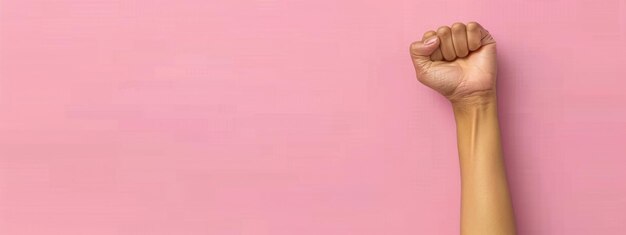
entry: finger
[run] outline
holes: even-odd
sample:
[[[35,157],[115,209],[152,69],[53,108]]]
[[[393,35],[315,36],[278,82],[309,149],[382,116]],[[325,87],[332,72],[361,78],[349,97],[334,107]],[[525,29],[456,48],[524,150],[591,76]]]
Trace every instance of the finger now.
[[[473,51],[478,50],[481,46],[490,44],[495,43],[495,41],[489,32],[485,29],[477,22],[469,22],[466,27],[467,33],[468,50]]]
[[[484,46],[486,45],[495,43],[495,40],[490,32],[483,27],[481,27],[481,34],[482,36],[481,45]]]
[[[413,42],[410,46],[410,52],[414,66],[418,75],[420,77],[423,72],[432,62],[430,59],[430,57],[435,50],[439,47],[440,42],[438,36],[433,36],[424,41],[419,41]]]
[[[466,27],[464,24],[460,23],[454,23],[451,28],[452,36],[455,52],[457,56],[462,58],[467,56],[469,52],[468,48],[467,39]]]
[[[438,37],[434,36],[423,41],[419,41],[413,42],[410,46],[410,51],[412,56],[415,57],[426,57],[428,58],[432,54],[439,44],[439,42]]]
[[[439,61],[443,60],[443,57],[439,48],[438,48],[431,54],[430,59],[434,61]],[[430,37],[438,35],[437,34],[436,32],[431,30],[425,33],[424,34],[422,40],[425,40]]]
[[[456,59],[456,55],[452,39],[451,30],[448,26],[442,26],[437,30],[437,34],[441,41],[440,46],[441,51],[444,59],[448,61],[452,61],[452,60]]]
[[[480,48],[482,36],[481,35],[481,27],[478,23],[474,22],[469,22],[471,23],[468,23],[466,28],[467,32],[468,44],[468,48],[470,51],[474,51]]]

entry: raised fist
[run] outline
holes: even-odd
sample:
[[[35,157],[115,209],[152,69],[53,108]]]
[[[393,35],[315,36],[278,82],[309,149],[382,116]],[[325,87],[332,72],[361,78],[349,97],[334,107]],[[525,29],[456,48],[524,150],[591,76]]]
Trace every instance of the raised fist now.
[[[476,22],[471,22],[466,25],[462,23],[455,23],[451,27],[445,26],[439,27],[436,32],[432,30],[424,33],[422,40],[413,42],[410,47],[410,52],[418,80],[425,85],[441,93],[452,102],[460,101],[476,96],[495,95],[495,88],[497,71],[496,54],[496,44],[489,32]]]

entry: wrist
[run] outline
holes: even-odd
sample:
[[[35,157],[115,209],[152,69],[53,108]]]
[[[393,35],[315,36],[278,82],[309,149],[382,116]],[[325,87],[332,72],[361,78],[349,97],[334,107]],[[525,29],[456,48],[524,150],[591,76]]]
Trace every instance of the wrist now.
[[[470,110],[482,109],[491,108],[491,107],[495,108],[497,104],[497,98],[495,90],[489,90],[485,91],[476,92],[466,96],[450,99],[449,100],[454,110],[455,114],[464,112]]]

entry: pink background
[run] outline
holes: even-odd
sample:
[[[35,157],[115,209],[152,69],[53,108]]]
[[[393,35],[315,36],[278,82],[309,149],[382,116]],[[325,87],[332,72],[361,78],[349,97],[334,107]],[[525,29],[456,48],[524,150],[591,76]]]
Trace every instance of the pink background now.
[[[250,234],[255,235],[360,234],[457,234],[459,217],[459,178],[453,117],[446,101],[416,81],[408,53],[409,43],[439,25],[477,20],[490,30],[498,42],[500,111],[506,159],[520,234],[626,234],[626,71],[626,2],[618,0],[598,1],[459,1],[306,1],[262,0],[256,1],[0,0],[0,234]]]

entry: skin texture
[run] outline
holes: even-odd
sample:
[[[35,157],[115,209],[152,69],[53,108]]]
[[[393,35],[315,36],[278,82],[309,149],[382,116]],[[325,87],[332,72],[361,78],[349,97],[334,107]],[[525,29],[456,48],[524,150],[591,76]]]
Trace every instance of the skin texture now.
[[[461,172],[461,235],[503,235],[516,234],[516,225],[507,182],[500,137],[500,132],[497,109],[496,80],[497,74],[496,51],[496,42],[488,31],[475,21],[467,24],[455,23],[450,26],[442,26],[435,30],[427,31],[420,41],[413,42],[410,47],[410,53],[415,68],[418,81],[445,96],[450,102],[454,113],[457,130],[457,142]]]

